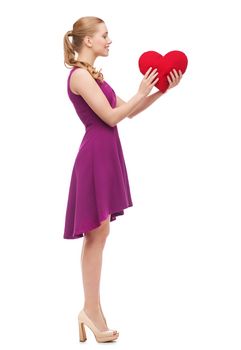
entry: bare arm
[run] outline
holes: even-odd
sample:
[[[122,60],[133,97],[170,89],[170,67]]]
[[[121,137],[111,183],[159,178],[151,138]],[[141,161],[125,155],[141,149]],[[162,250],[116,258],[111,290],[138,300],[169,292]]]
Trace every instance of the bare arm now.
[[[104,93],[102,91],[93,77],[89,73],[87,70],[81,68],[77,68],[73,73],[71,77],[70,86],[72,91],[77,94],[81,95],[95,113],[107,124],[112,127],[113,127],[124,118],[129,116],[132,111],[150,92],[158,80],[157,76],[156,69],[151,72],[152,68],[148,69],[143,79],[142,80],[137,93],[127,102],[124,102],[119,106],[115,108],[112,108]]]
[[[159,91],[158,91],[142,99],[139,103],[132,111],[128,116],[128,118],[131,118],[138,114],[147,108],[153,103],[161,96],[163,95],[163,93]],[[121,105],[126,102],[124,101],[119,97],[117,95],[117,106],[121,106]]]
[[[128,118],[131,118],[138,114],[147,108],[166,92],[162,93],[161,91],[157,91],[151,95],[147,96],[141,100],[128,116]],[[168,74],[167,77],[169,84],[168,90],[178,85],[182,77],[182,73],[179,69],[179,76],[176,70],[174,68],[173,72],[171,71],[170,73],[171,79]],[[121,98],[117,96],[117,106],[121,106],[124,102]]]

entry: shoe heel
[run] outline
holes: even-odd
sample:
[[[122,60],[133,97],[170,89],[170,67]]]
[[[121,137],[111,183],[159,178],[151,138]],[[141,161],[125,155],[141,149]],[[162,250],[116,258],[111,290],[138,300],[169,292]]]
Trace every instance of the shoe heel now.
[[[83,342],[87,340],[85,329],[85,324],[92,331],[95,337],[97,342],[107,342],[112,341],[117,339],[119,335],[119,333],[113,334],[113,330],[103,331],[99,331],[99,330],[89,318],[86,314],[84,310],[83,310],[79,313],[78,317],[79,327],[79,338],[80,342]]]
[[[79,323],[79,341],[81,342],[85,342],[87,339],[85,330],[84,323],[80,322]]]

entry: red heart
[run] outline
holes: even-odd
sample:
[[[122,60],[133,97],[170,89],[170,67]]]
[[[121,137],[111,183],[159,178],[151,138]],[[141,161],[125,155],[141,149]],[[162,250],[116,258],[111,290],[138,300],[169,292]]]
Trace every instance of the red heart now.
[[[183,52],[175,50],[176,51],[171,51],[167,53],[167,54],[163,56],[157,52],[153,51],[147,51],[141,55],[138,62],[140,71],[144,75],[150,66],[154,69],[157,68],[159,74],[158,75],[159,80],[155,86],[163,93],[168,89],[169,83],[167,79],[167,75],[169,74],[172,69],[176,69],[176,71],[181,70],[182,74],[184,74],[186,70],[188,62],[187,56]]]

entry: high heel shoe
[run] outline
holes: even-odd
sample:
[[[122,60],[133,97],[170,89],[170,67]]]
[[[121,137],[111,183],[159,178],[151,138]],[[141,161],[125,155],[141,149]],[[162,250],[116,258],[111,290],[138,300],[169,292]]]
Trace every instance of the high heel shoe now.
[[[79,338],[80,342],[83,342],[87,340],[87,338],[85,330],[85,324],[92,331],[95,337],[97,342],[107,342],[115,340],[118,338],[119,334],[118,332],[114,333],[113,332],[115,331],[111,330],[105,331],[100,331],[89,318],[86,314],[84,310],[81,310],[78,316],[79,330]]]

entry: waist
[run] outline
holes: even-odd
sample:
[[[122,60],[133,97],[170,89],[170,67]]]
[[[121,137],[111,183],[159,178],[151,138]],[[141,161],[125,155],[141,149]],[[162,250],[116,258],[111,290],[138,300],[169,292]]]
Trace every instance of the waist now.
[[[94,122],[94,123],[87,125],[85,125],[85,132],[97,131],[98,130],[102,131],[103,130],[107,132],[115,132],[117,130],[117,126],[112,127],[107,124],[106,124],[103,122]]]

